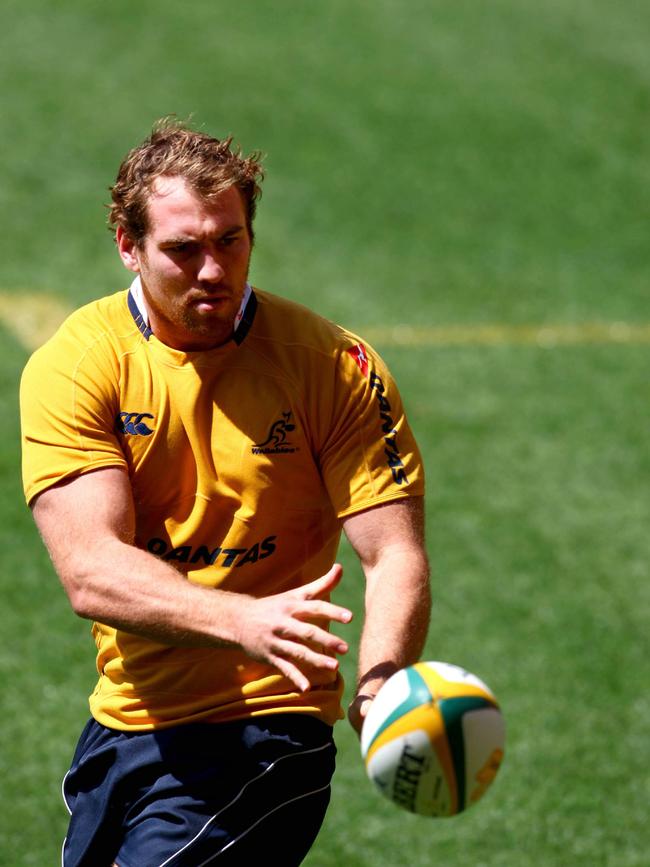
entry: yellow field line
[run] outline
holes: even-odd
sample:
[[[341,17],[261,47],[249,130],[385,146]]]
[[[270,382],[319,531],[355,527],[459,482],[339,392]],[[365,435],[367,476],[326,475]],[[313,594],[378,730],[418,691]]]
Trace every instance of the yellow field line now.
[[[495,346],[516,345],[537,346],[547,348],[585,344],[650,344],[650,324],[631,324],[622,322],[528,325],[464,325],[418,326],[396,325],[385,327],[370,327],[362,332],[369,342],[384,346],[427,347],[463,346]]]
[[[359,330],[365,339],[379,346],[430,347],[527,345],[547,348],[585,344],[650,344],[650,324],[633,324],[622,322],[593,322],[570,324],[519,325],[454,325],[426,326],[395,325],[383,327],[370,327]],[[22,293],[0,293],[0,323],[28,350],[35,349],[51,336],[71,310],[53,295]]]
[[[71,311],[67,306],[52,296],[41,294],[20,292],[15,294],[0,293],[0,322],[27,350],[34,350],[48,339]]]

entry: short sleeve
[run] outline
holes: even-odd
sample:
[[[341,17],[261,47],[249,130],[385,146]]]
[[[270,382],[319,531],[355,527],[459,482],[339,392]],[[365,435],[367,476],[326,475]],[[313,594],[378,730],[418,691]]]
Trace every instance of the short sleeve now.
[[[406,416],[398,389],[389,371],[379,356],[363,342],[351,342],[338,355],[331,398],[325,402],[331,408],[331,416],[328,420],[327,433],[320,450],[320,469],[328,494],[339,518],[388,501],[424,494],[424,472],[420,453]]]
[[[115,421],[118,409],[116,362],[98,343],[88,349],[68,335],[59,333],[29,359],[22,376],[20,388],[20,402],[22,437],[22,469],[24,490],[28,504],[44,490],[64,480],[102,467],[127,465],[116,436]]]

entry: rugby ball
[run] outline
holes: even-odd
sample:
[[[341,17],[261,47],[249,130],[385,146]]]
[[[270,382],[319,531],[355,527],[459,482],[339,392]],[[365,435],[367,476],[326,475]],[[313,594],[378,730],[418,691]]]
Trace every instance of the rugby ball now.
[[[401,807],[414,813],[432,817],[448,817],[462,812],[481,798],[493,781],[503,758],[505,742],[505,727],[503,717],[494,695],[483,681],[458,666],[438,661],[420,662],[400,670],[387,680],[373,701],[363,724],[361,736],[361,751],[367,774],[383,795]]]

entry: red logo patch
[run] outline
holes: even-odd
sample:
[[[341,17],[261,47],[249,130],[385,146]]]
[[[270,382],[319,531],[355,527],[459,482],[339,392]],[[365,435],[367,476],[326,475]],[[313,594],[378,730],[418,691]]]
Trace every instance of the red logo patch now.
[[[353,358],[364,376],[368,378],[368,357],[364,345],[360,343],[346,350]]]

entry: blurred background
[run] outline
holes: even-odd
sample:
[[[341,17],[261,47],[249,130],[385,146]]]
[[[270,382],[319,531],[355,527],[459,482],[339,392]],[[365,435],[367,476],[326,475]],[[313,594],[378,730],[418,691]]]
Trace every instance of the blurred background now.
[[[439,864],[449,867],[535,867],[557,865],[648,865],[649,617],[649,372],[650,6],[624,0],[492,1],[328,0],[327,5],[287,0],[158,2],[5,0],[0,34],[1,134],[0,323],[4,360],[0,373],[0,577],[3,605],[0,639],[0,865],[56,865],[68,818],[59,793],[96,678],[89,626],[72,615],[24,505],[19,476],[18,379],[28,355],[70,308],[129,285],[104,222],[108,191],[124,153],[144,138],[158,117],[173,113],[218,136],[233,134],[245,151],[263,150],[267,175],[257,221],[252,283],[302,302],[361,334],[382,353],[397,379],[428,468],[428,545],[433,567],[434,615],[425,657],[458,663],[485,679],[500,699],[508,725],[506,759],[493,788],[479,805],[454,820],[413,817],[384,801],[365,778],[355,737],[345,722],[338,726],[339,762],[331,808],[307,867],[386,867]],[[337,600],[362,612],[362,573],[345,543],[340,553],[347,572]],[[353,652],[344,664],[350,691],[354,677]],[[346,636],[356,642],[360,617]]]

